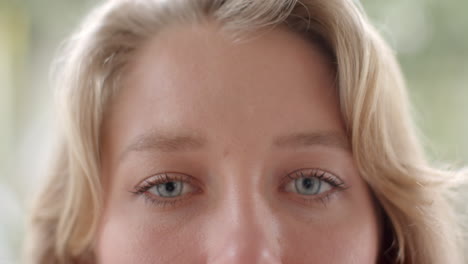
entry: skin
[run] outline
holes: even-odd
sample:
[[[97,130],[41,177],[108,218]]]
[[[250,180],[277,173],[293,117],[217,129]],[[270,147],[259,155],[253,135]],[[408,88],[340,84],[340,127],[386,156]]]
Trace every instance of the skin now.
[[[379,253],[379,221],[372,198],[354,163],[340,113],[332,68],[321,50],[296,34],[281,28],[258,34],[246,41],[234,43],[213,25],[205,24],[190,27],[176,26],[161,32],[139,50],[124,78],[123,89],[114,99],[102,126],[102,170],[105,201],[95,248],[98,263],[352,263],[375,263]],[[132,193],[147,180],[168,172],[184,181],[184,194],[174,198],[158,197],[155,187],[142,193]],[[314,195],[299,193],[291,176],[312,169],[321,171],[301,179],[311,179],[325,172],[327,179],[332,178],[341,185],[336,187],[320,180],[325,191]]]

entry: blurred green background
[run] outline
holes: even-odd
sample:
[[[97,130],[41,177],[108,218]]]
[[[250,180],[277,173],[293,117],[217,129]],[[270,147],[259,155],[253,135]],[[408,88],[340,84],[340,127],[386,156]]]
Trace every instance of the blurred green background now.
[[[46,166],[54,136],[53,96],[49,80],[49,67],[54,54],[62,40],[74,29],[87,11],[99,1],[81,0],[0,0],[0,263],[18,263],[29,194],[34,191]],[[468,165],[468,15],[468,0],[366,0],[362,3],[370,18],[397,53],[408,82],[411,98],[414,103],[416,121],[424,135],[424,143],[432,160],[440,166],[448,163],[458,166]]]

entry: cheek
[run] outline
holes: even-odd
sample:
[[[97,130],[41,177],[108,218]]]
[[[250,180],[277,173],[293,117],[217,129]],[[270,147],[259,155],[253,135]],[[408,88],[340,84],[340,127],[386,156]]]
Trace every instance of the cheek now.
[[[282,244],[282,248],[284,256],[284,263],[310,263],[310,260],[314,260],[313,263],[354,264],[372,264],[376,263],[378,248],[378,238],[375,223],[365,221],[364,219],[359,218],[360,220],[347,218],[343,219],[339,222],[319,224],[317,223],[310,223],[307,225],[297,225],[293,228],[288,228],[288,231],[283,235]]]
[[[96,253],[99,264],[139,263],[143,264],[148,263],[202,263],[200,262],[194,262],[202,249],[197,247],[201,243],[195,243],[197,229],[189,226],[191,225],[181,225],[177,222],[166,224],[157,220],[158,218],[148,219],[147,216],[137,217],[127,215],[119,217],[113,217],[108,221],[102,223],[98,235]]]
[[[208,263],[209,256],[219,255],[219,251],[225,251],[223,247],[212,246],[235,238],[233,230],[214,215],[186,215],[182,217],[173,217],[166,219],[160,216],[130,213],[123,212],[106,216],[99,231],[96,251],[99,264],[140,263]],[[291,217],[290,211],[279,211],[272,215],[273,219],[262,221],[265,225],[267,221],[275,221],[278,225],[270,230],[264,226],[266,232],[272,232],[278,234],[275,238],[281,257],[281,263],[289,264],[313,263],[354,264],[375,264],[378,252],[378,225],[374,215],[368,207],[364,211],[357,207],[354,212],[336,213],[331,217],[306,221]]]
[[[295,218],[290,217],[291,213],[288,212],[289,216],[285,216],[281,217],[282,221],[281,237],[281,245],[284,263],[310,263],[313,259],[313,263],[354,264],[376,264],[379,255],[380,243],[379,220],[375,211],[375,207],[369,193],[362,182],[353,186],[354,191],[347,196],[342,197],[324,209],[325,213],[316,218],[308,218],[303,215]]]

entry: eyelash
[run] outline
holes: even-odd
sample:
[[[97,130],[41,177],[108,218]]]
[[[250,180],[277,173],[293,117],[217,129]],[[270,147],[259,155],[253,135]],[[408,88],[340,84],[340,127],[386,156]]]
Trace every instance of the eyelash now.
[[[163,197],[155,198],[154,195],[147,193],[150,189],[160,184],[171,182],[180,181],[185,184],[198,185],[197,181],[190,176],[178,173],[173,173],[174,175],[169,176],[170,173],[161,173],[153,176],[143,181],[141,184],[137,185],[131,193],[138,196],[142,196],[146,201],[153,205],[164,208],[169,207],[174,207],[188,198],[187,196],[192,196],[200,191],[196,191],[176,198],[165,198]],[[342,180],[330,173],[319,169],[299,169],[288,174],[284,178],[281,182],[281,190],[285,192],[284,188],[287,183],[303,177],[306,178],[316,178],[331,185],[332,189],[322,194],[314,195],[310,198],[305,198],[305,195],[294,193],[292,194],[296,196],[294,199],[299,199],[299,201],[308,204],[313,204],[320,203],[325,206],[331,197],[339,191],[343,191],[349,188]],[[304,173],[305,170],[308,173]],[[201,188],[195,187],[197,189]]]

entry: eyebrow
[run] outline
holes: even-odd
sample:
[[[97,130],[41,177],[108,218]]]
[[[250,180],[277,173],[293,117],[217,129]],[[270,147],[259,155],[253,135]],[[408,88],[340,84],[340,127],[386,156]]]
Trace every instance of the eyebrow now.
[[[171,134],[152,131],[153,132],[146,133],[139,136],[130,144],[125,149],[120,156],[121,161],[128,153],[133,152],[156,151],[163,152],[182,152],[193,151],[201,149],[206,145],[207,141],[204,137],[188,134]]]
[[[337,132],[303,132],[299,133],[277,137],[274,141],[274,145],[278,147],[285,148],[299,148],[312,146],[317,145],[322,145],[322,146],[338,148],[346,151],[350,151],[351,147],[347,138],[344,134]]]
[[[153,131],[139,136],[121,153],[120,157],[121,161],[128,153],[133,152],[156,151],[169,153],[172,152],[184,152],[200,150],[207,145],[207,139],[196,134],[177,134],[171,133],[169,134]],[[350,146],[347,137],[341,133],[335,132],[300,132],[276,137],[273,141],[273,146],[280,148],[301,148],[319,145],[327,147],[332,147],[348,151],[350,151]]]

